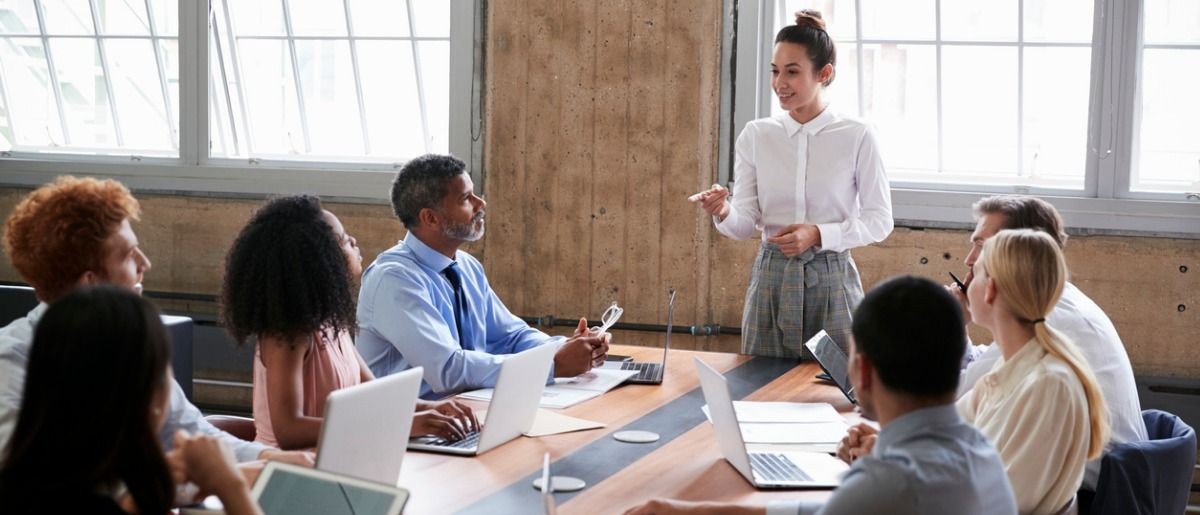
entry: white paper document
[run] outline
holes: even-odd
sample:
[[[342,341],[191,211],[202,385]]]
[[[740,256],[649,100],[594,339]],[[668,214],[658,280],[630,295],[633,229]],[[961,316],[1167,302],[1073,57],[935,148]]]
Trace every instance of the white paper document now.
[[[846,434],[849,426],[844,422],[823,422],[819,423],[740,423],[743,438],[746,443],[803,444],[837,444]]]
[[[637,371],[594,369],[584,374],[570,378],[557,378],[554,384],[546,386],[541,397],[540,406],[546,408],[566,408],[595,397],[599,396],[615,387],[637,373]],[[494,390],[489,388],[461,393],[460,396],[465,398],[490,402]]]
[[[737,418],[740,423],[801,423],[844,422],[844,417],[836,411],[831,404],[825,403],[767,402],[739,401],[734,401],[734,406]],[[706,404],[702,410],[711,423],[711,415]]]
[[[606,427],[604,423],[568,416],[557,412],[539,408],[536,413],[534,422],[530,430],[523,434],[528,437],[539,437],[572,432],[595,429]],[[485,422],[487,411],[483,410],[474,412],[481,423]]]

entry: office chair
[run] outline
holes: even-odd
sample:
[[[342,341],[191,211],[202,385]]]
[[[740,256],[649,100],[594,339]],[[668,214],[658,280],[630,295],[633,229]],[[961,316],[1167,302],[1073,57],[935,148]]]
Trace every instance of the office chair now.
[[[1195,431],[1178,417],[1168,412],[1157,410],[1146,410],[1142,412],[1149,440],[1116,445],[1102,459],[1095,495],[1081,491],[1081,501],[1091,496],[1090,503],[1081,502],[1080,514],[1093,515],[1122,515],[1176,513],[1184,513],[1188,500],[1197,452],[1197,439]]]
[[[204,418],[216,427],[242,440],[249,441],[254,441],[256,437],[256,427],[253,419],[251,418],[228,415],[209,415]]]
[[[0,327],[6,326],[14,320],[25,317],[39,302],[32,288],[27,286],[5,285],[0,285]]]

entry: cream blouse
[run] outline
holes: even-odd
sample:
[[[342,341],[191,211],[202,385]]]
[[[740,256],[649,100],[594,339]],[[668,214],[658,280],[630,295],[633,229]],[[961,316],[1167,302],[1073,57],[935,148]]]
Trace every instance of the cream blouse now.
[[[1021,514],[1053,514],[1062,509],[1074,496],[1083,478],[1090,438],[1089,409],[1083,386],[1069,365],[1046,352],[1035,340],[1031,340],[1007,361],[1003,359],[968,392],[956,404],[965,421],[973,424],[993,442],[1003,462]]]

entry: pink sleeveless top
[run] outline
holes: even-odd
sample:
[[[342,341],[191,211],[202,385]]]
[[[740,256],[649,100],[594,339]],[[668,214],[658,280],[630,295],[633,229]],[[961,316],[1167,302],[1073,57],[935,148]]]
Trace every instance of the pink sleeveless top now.
[[[306,355],[302,367],[303,383],[302,414],[311,417],[323,417],[326,398],[330,392],[359,384],[361,380],[361,369],[357,351],[348,333],[344,332],[332,338],[328,332],[320,331],[313,335],[313,344]],[[270,418],[267,382],[267,368],[263,365],[260,353],[256,348],[253,375],[253,412],[257,435],[256,442],[278,448]]]

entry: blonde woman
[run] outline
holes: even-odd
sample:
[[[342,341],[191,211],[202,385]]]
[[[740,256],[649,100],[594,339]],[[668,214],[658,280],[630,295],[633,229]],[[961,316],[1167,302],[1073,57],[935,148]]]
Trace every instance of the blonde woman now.
[[[1071,506],[1074,494],[1082,482],[1086,461],[1101,455],[1109,436],[1109,423],[1103,395],[1092,372],[1073,343],[1044,322],[1061,295],[1067,276],[1066,263],[1056,242],[1045,233],[1024,229],[1001,231],[984,243],[983,256],[973,266],[974,280],[967,289],[972,320],[992,331],[1003,357],[958,403],[959,412],[996,445],[1015,493],[1020,514],[1054,514]]]

